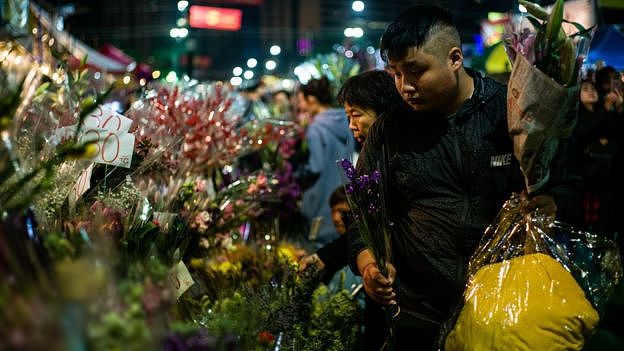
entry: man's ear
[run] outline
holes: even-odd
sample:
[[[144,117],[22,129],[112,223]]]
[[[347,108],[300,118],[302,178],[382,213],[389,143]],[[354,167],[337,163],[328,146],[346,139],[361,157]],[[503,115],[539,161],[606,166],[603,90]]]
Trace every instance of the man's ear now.
[[[448,60],[450,68],[454,71],[458,71],[462,66],[463,68],[463,53],[461,49],[461,48],[455,46],[450,49],[448,55]]]

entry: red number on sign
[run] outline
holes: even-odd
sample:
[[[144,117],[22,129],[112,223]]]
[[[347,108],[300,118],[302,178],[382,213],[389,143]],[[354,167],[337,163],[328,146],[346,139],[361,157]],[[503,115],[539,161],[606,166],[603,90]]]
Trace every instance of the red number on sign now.
[[[110,133],[104,138],[103,143],[103,145],[101,155],[103,161],[106,162],[112,162],[116,160],[119,154],[120,148],[120,142],[119,138],[116,134],[112,133]],[[106,159],[105,151],[107,150],[106,146],[108,142],[109,138],[112,138],[110,137],[114,137],[116,141],[116,150],[113,158],[109,160],[110,159]]]
[[[100,148],[101,148],[99,144],[100,139],[100,135],[98,131],[94,129],[90,129],[85,132],[81,138],[81,142],[85,142],[85,141],[94,143],[98,148],[97,152],[94,154],[96,155],[100,152]],[[87,134],[91,133],[95,134],[96,138],[94,139],[87,138]]]
[[[121,127],[122,122],[120,117],[118,116],[120,115],[113,114],[108,117],[101,126],[101,128],[105,128],[109,121],[114,117],[117,119],[117,126],[116,130],[118,131],[122,128]]]
[[[102,117],[103,113],[103,111],[101,107],[102,106],[97,106],[95,110],[90,114],[93,116],[98,117]],[[99,112],[99,114],[98,114],[95,112]]]
[[[74,193],[76,201],[79,197],[80,197],[88,185],[89,179],[89,169],[87,169],[82,172],[74,189]]]

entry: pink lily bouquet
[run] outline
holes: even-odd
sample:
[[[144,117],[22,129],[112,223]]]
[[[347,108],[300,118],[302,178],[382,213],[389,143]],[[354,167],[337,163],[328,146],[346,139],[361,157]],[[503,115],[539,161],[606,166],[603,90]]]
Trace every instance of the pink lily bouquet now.
[[[514,153],[525,176],[527,191],[532,193],[542,189],[549,179],[549,166],[559,143],[559,139],[568,137],[576,122],[578,79],[578,73],[585,55],[578,49],[587,48],[586,42],[591,38],[591,29],[586,29],[580,24],[563,19],[564,0],[558,0],[550,13],[536,4],[523,0],[518,0],[528,11],[527,19],[534,29],[525,28],[509,32],[506,36],[507,51],[513,67],[508,87],[508,128],[514,142]],[[562,27],[562,23],[568,23],[578,29],[578,33],[568,36]]]

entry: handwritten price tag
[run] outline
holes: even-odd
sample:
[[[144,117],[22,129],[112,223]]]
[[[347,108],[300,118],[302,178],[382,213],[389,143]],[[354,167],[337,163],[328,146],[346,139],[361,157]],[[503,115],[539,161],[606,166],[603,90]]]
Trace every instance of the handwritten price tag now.
[[[70,209],[74,209],[76,201],[90,188],[90,181],[93,169],[93,162],[89,167],[82,172],[78,179],[76,183],[70,192],[68,196],[69,205]]]
[[[99,106],[85,119],[84,124],[85,129],[93,128],[95,129],[99,128],[114,131],[127,132],[130,128],[132,124],[132,120],[118,113],[109,105],[102,105],[104,106]]]
[[[193,279],[184,263],[181,261],[169,272],[168,279],[172,285],[175,291],[176,299],[179,299],[194,283]]]
[[[90,142],[96,142],[97,152],[92,159],[95,163],[108,164],[128,168],[130,167],[134,149],[135,135],[130,133],[99,128],[93,128],[82,131],[79,138],[79,143]],[[50,144],[57,145],[72,138],[75,132],[76,125],[56,129],[50,139]]]
[[[134,134],[122,132],[117,132],[104,129],[93,128],[87,130],[81,135],[80,140],[82,142],[92,141],[96,143],[97,151],[92,160],[97,163],[106,164],[128,168],[131,164],[134,147],[135,138]]]

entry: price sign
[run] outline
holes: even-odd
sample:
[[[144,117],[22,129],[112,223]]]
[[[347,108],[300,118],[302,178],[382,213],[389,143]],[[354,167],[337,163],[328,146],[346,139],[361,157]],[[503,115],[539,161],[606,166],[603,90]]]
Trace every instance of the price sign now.
[[[176,299],[179,299],[194,283],[193,279],[184,263],[181,261],[168,273],[168,279],[170,283],[173,287],[176,295]]]
[[[99,128],[89,128],[80,133],[79,143],[90,142],[94,142],[98,150],[92,160],[97,163],[106,164],[128,168],[131,164],[134,147],[135,138],[134,134],[121,131]],[[76,125],[58,128],[53,134],[50,140],[50,144],[57,145],[72,138],[75,132]]]
[[[88,115],[84,122],[85,129],[94,128],[104,129],[114,131],[120,131],[127,132],[130,128],[132,124],[132,120],[118,113],[109,105],[105,105],[101,106],[98,106],[92,113]]]
[[[96,142],[97,151],[92,160],[97,163],[108,164],[122,167],[129,168],[131,164],[134,147],[135,138],[134,134],[123,132],[117,132],[105,129],[95,128],[86,130],[81,135],[80,142]]]
[[[76,183],[68,195],[69,207],[74,210],[76,201],[90,188],[90,181],[92,173],[93,167],[93,162],[89,167],[82,172]]]

